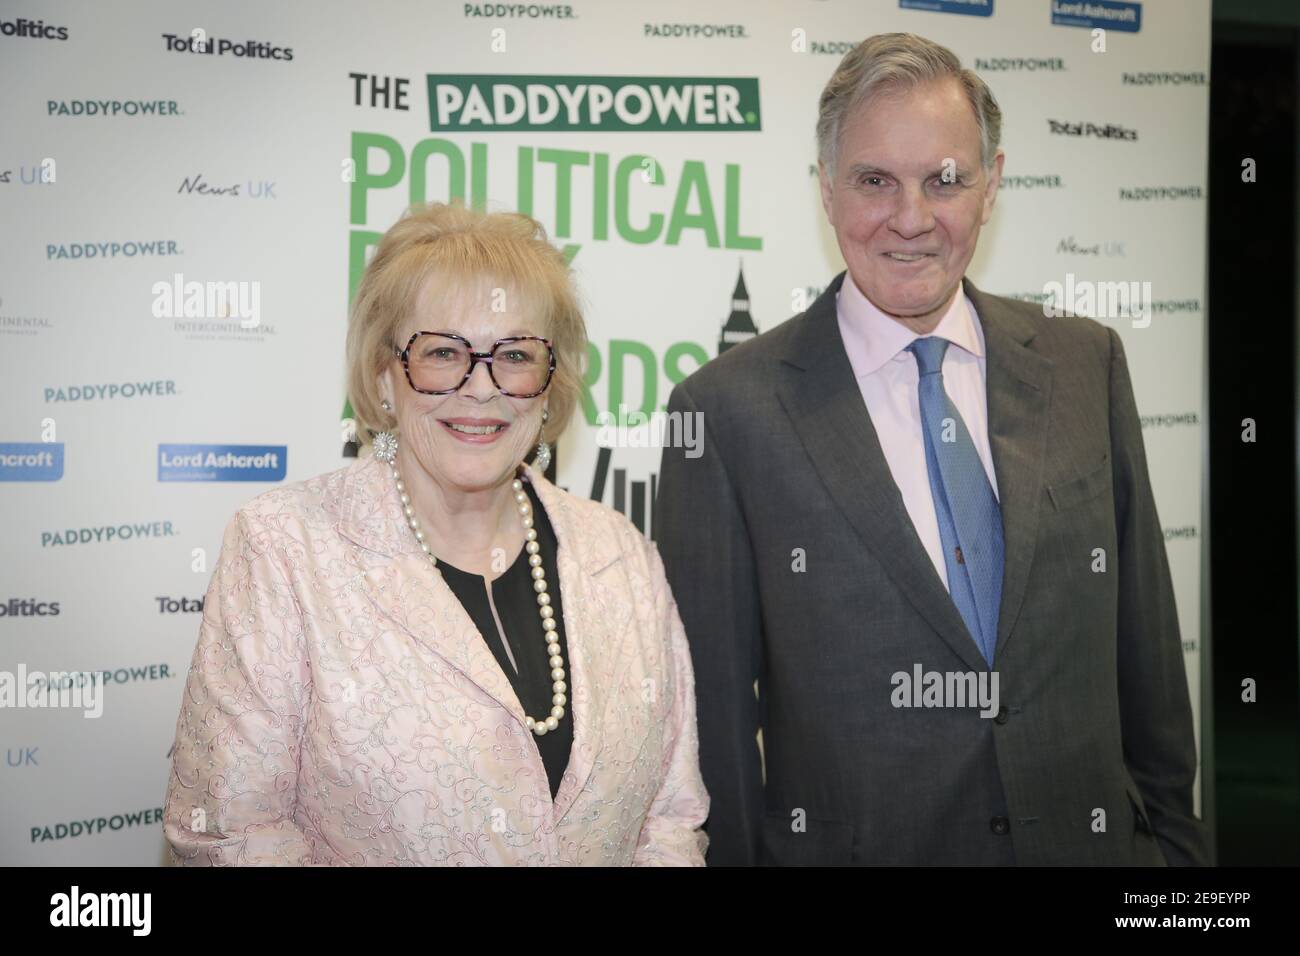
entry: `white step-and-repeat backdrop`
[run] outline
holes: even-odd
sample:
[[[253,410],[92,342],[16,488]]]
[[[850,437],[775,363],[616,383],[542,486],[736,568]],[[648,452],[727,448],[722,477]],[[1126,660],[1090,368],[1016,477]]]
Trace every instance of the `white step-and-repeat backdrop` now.
[[[239,505],[265,489],[343,466],[354,451],[342,385],[347,301],[374,242],[411,201],[452,199],[534,214],[570,255],[586,304],[591,345],[584,405],[559,450],[559,483],[651,523],[659,449],[598,444],[607,415],[660,413],[674,384],[734,342],[772,328],[811,301],[843,266],[817,197],[814,128],[818,93],[847,49],[873,32],[914,31],[951,47],[991,85],[1004,111],[1004,186],[969,273],[983,290],[1034,300],[1075,298],[1091,282],[1124,282],[1147,307],[1136,317],[1083,308],[1119,330],[1128,352],[1173,573],[1193,700],[1199,712],[1206,177],[1210,0],[892,0],[498,3],[4,2],[0,2],[0,222],[0,493],[4,523],[0,603],[0,863],[152,864],[162,859],[161,813],[181,692],[224,527]],[[193,286],[235,290],[223,306]]]

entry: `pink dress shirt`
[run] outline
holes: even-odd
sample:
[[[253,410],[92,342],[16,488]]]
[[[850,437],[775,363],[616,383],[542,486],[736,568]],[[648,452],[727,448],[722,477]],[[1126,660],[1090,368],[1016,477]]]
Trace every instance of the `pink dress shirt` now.
[[[692,667],[685,635],[655,546],[618,511],[557,489],[532,467],[527,473],[553,527],[568,653],[569,714],[575,732],[569,762],[555,799],[516,693],[469,616],[421,550],[408,526],[388,467],[368,456],[342,469],[266,492],[239,510],[230,523],[204,605],[200,634],[182,699],[163,828],[175,863],[194,865],[703,865],[708,798],[700,776]]]
[[[905,350],[919,336],[870,302],[847,273],[837,296],[837,318],[842,340],[884,455],[912,523],[946,589],[948,582],[940,534],[928,476],[918,397],[919,370],[914,354]],[[973,306],[960,287],[932,334],[952,342],[946,353],[942,367],[945,389],[968,428],[996,497],[998,493],[988,435],[984,337]]]

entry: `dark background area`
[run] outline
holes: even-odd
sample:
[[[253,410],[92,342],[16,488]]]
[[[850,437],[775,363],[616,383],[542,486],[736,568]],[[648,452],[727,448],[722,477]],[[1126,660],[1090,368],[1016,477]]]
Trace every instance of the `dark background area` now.
[[[1204,815],[1215,828],[1218,865],[1300,864],[1300,643],[1297,626],[1297,431],[1297,303],[1297,92],[1300,88],[1300,3],[1295,0],[1214,0],[1211,63],[1208,198],[1207,298],[1209,495],[1208,534],[1209,613],[1204,634],[1209,642],[1203,748]],[[1250,157],[1256,161],[1256,183],[1242,182],[1242,161]],[[1242,702],[1243,680],[1255,680],[1257,702]],[[1256,441],[1243,442],[1243,418],[1256,422]]]

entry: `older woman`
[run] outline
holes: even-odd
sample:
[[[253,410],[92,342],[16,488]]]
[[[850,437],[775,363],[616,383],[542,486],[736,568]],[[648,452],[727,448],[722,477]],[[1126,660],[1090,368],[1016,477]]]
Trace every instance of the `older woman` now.
[[[386,233],[364,275],[352,309],[347,342],[349,393],[361,436],[374,432],[372,453],[345,468],[267,492],[240,509],[226,530],[181,708],[163,825],[175,861],[184,864],[379,864],[701,865],[708,800],[698,771],[693,676],[685,637],[656,549],[618,512],[559,490],[542,475],[553,441],[576,406],[586,336],[566,265],[536,222],[524,215],[479,213],[453,205],[415,207]]]

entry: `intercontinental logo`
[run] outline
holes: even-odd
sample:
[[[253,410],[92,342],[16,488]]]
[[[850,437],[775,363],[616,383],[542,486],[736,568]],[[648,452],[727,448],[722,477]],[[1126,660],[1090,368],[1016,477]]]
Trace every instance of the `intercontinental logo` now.
[[[0,299],[0,334],[15,335],[34,337],[45,331],[52,329],[54,325],[49,318],[44,316],[16,315],[7,314],[3,313],[4,300]],[[0,182],[5,182],[4,173],[0,173]]]
[[[189,280],[181,273],[174,273],[170,281],[157,281],[151,288],[154,298],[151,304],[151,316],[171,320],[172,331],[192,340],[259,341],[276,334],[275,325],[262,321],[260,303],[261,283],[256,280]]]

